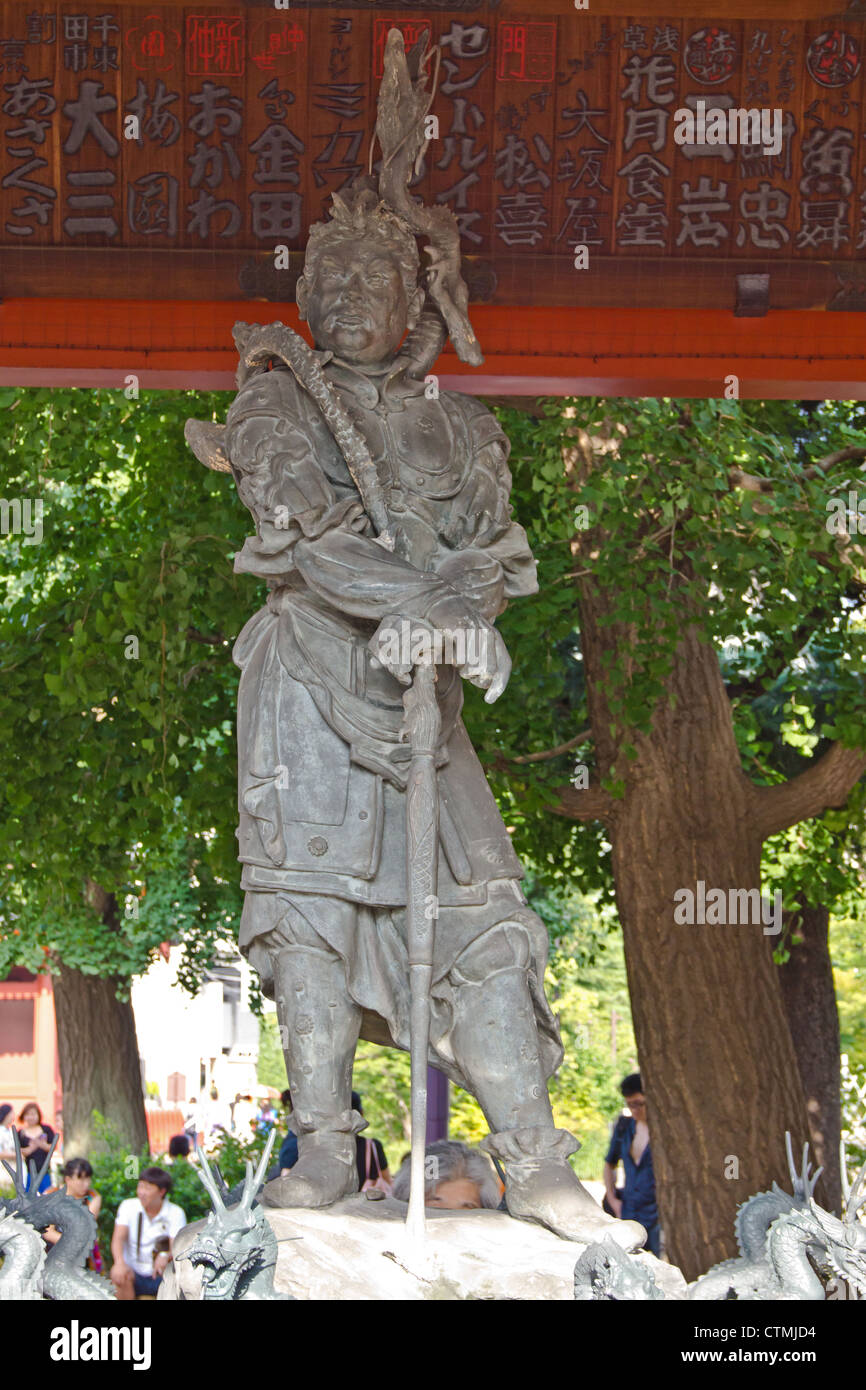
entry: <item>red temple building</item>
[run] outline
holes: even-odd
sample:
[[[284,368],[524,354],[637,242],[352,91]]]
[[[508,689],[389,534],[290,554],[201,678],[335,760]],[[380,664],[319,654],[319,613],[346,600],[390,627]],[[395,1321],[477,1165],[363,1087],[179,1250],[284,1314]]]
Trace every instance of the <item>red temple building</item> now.
[[[0,982],[0,1103],[11,1103],[17,1117],[24,1103],[35,1100],[41,1108],[45,1122],[56,1128],[61,1105],[61,1095],[52,982],[49,974],[34,975],[21,967],[12,970],[6,980]]]

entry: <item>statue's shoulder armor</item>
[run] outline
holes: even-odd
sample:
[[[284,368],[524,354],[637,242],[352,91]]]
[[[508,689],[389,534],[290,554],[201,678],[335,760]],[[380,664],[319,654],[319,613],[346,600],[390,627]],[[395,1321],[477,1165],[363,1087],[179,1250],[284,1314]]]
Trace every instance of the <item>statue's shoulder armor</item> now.
[[[258,372],[248,378],[238,391],[228,413],[227,422],[229,426],[251,415],[275,415],[282,419],[289,419],[303,427],[309,425],[312,403],[307,392],[301,387],[292,371],[282,367],[275,367],[271,370]]]
[[[476,398],[465,393],[449,392],[440,396],[440,401],[447,403],[445,408],[460,417],[463,429],[470,442],[465,476],[467,483],[474,478],[474,486],[482,488],[477,497],[485,496],[491,514],[505,518],[512,514],[509,501],[512,479],[508,464],[510,441],[493,413]]]
[[[309,454],[328,454],[328,437],[323,444],[319,437],[321,430],[314,418],[315,407],[290,370],[275,368],[252,375],[240,388],[228,412],[226,422],[226,443],[228,455],[235,466],[242,469],[265,464],[277,455],[301,460]]]
[[[460,392],[446,392],[441,395],[440,399],[450,411],[459,414],[467,429],[475,452],[479,452],[486,446],[492,446],[502,452],[503,460],[507,460],[511,444],[493,412],[474,396]]]

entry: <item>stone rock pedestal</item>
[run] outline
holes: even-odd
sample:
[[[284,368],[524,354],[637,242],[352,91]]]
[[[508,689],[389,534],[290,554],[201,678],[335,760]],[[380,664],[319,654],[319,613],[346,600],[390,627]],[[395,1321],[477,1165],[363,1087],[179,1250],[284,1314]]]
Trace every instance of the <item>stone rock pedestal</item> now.
[[[585,1246],[559,1238],[541,1227],[492,1210],[454,1211],[427,1210],[427,1223],[430,1269],[413,1272],[405,1235],[406,1206],[390,1198],[372,1202],[362,1193],[324,1209],[267,1210],[267,1218],[280,1242],[275,1287],[299,1300],[573,1300],[573,1270]],[[633,1258],[648,1263],[668,1299],[683,1299],[686,1285],[679,1270],[643,1252]],[[187,1299],[199,1298],[200,1273],[181,1260],[175,1266],[177,1282]],[[194,1228],[183,1231],[184,1246]]]

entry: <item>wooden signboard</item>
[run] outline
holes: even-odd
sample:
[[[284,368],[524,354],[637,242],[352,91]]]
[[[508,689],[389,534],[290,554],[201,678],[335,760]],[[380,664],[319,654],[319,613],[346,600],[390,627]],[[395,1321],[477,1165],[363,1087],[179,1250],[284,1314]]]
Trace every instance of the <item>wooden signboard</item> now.
[[[1,298],[234,301],[247,298],[291,301],[309,225],[326,215],[330,194],[368,166],[385,35],[396,24],[410,45],[427,28],[442,60],[433,111],[439,124],[416,182],[419,196],[451,207],[458,221],[472,300],[496,306],[719,309],[758,314],[774,309],[862,310],[866,305],[866,0],[718,0],[708,20],[696,0],[665,0],[663,14],[633,15],[617,0],[523,0],[337,4],[319,0],[264,4],[37,3],[8,0],[0,6],[0,290]],[[683,112],[724,118],[753,109],[779,124],[775,144],[735,138],[677,141]]]
[[[364,8],[165,7],[89,4],[34,7],[32,2],[2,6],[0,245],[33,254],[32,284],[16,270],[13,290],[36,290],[45,252],[52,248],[197,252],[197,282],[220,273],[214,252],[302,247],[310,224],[325,215],[330,193],[367,166],[385,34],[396,23],[410,43],[428,27],[443,59],[434,111],[440,128],[427,153],[417,191],[455,211],[468,256],[536,266],[561,257],[560,276],[579,245],[598,257],[697,259],[717,256],[782,266],[794,259],[857,260],[866,248],[866,185],[863,172],[865,26],[860,22],[599,18],[593,10],[532,11],[532,17],[506,17],[499,6],[428,10],[408,20]],[[760,144],[676,144],[676,111],[696,110],[700,101],[708,113],[743,108],[779,112],[782,148],[769,155]],[[213,283],[210,294],[235,296],[239,285]],[[522,297],[533,302],[535,277],[523,275]],[[148,279],[147,254],[129,262]]]

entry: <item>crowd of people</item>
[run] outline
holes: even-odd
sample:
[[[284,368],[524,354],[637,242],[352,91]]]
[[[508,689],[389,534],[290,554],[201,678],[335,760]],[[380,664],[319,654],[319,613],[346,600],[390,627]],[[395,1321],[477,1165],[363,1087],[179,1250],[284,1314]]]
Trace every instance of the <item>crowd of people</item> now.
[[[183,1111],[184,1133],[190,1141],[190,1147],[206,1147],[226,1133],[234,1133],[239,1139],[247,1141],[256,1133],[268,1133],[279,1119],[270,1098],[266,1097],[257,1102],[251,1094],[237,1093],[233,1102],[222,1100],[216,1086],[210,1088],[207,1099],[201,1102],[194,1096],[185,1105]]]
[[[116,1216],[111,1246],[110,1276],[118,1298],[155,1297],[166,1265],[171,1258],[171,1241],[187,1220],[181,1208],[166,1200],[172,1184],[171,1175],[155,1165],[140,1172],[135,1195],[121,1202]],[[15,1131],[17,1127],[18,1145],[26,1166],[25,1192],[29,1193],[34,1161],[38,1173],[57,1136],[53,1128],[43,1122],[41,1108],[33,1101],[21,1109],[16,1127],[13,1107],[8,1103],[0,1105],[0,1158],[11,1165],[16,1159]],[[71,1157],[63,1164],[58,1182],[53,1185],[47,1164],[37,1190],[41,1197],[60,1192],[87,1207],[96,1218],[102,1209],[102,1195],[93,1188],[93,1167],[85,1157]],[[98,1273],[105,1272],[99,1242],[95,1241],[86,1265]],[[62,1233],[50,1224],[42,1233],[47,1248],[62,1240]],[[172,1154],[189,1154],[189,1144],[184,1135],[172,1140]]]
[[[155,1298],[172,1253],[174,1239],[188,1221],[182,1207],[169,1200],[173,1177],[167,1169],[153,1164],[139,1173],[134,1194],[119,1202],[111,1241],[109,1275],[118,1299]],[[627,1111],[614,1123],[604,1164],[605,1210],[614,1217],[639,1221],[647,1231],[646,1247],[658,1256],[661,1252],[646,1101],[639,1072],[625,1077],[620,1087]],[[505,1209],[503,1179],[486,1154],[459,1141],[443,1139],[428,1145],[425,1151],[425,1206],[448,1210]],[[185,1132],[171,1138],[168,1154],[170,1164],[189,1162],[197,1148],[232,1131],[243,1141],[281,1126],[281,1117],[267,1097],[257,1107],[251,1096],[237,1096],[233,1105],[221,1107],[217,1091],[211,1090],[207,1108],[191,1099],[184,1118]],[[410,1183],[410,1154],[404,1154],[393,1177],[380,1139],[356,1135],[356,1159],[359,1191],[376,1191],[408,1203]],[[47,1166],[39,1186],[39,1194],[63,1191],[98,1216],[103,1199],[93,1186],[93,1168],[85,1157],[72,1157],[64,1163],[59,1182],[53,1187]],[[24,1161],[35,1160],[37,1169],[51,1149],[56,1132],[43,1122],[39,1105],[29,1101],[18,1114],[17,1134]],[[0,1158],[10,1162],[15,1159],[14,1114],[11,1104],[0,1105]],[[287,1174],[298,1160],[298,1140],[289,1126],[270,1177]],[[291,1092],[285,1089],[280,1096],[283,1119],[291,1115]],[[87,1264],[102,1273],[103,1262],[97,1242]],[[47,1246],[62,1238],[53,1226],[43,1232]],[[352,1107],[363,1115],[361,1095],[352,1092]],[[620,1163],[624,1171],[623,1186],[616,1186]]]
[[[17,1131],[20,1148],[27,1172],[27,1192],[31,1181],[29,1160],[36,1159],[37,1167],[41,1167],[55,1139],[55,1130],[43,1122],[41,1109],[34,1101],[25,1105],[19,1113]],[[13,1106],[4,1103],[0,1108],[0,1158],[8,1162],[15,1160],[15,1152],[13,1130]],[[47,1191],[51,1185],[50,1173],[47,1167],[38,1187],[39,1194]]]

